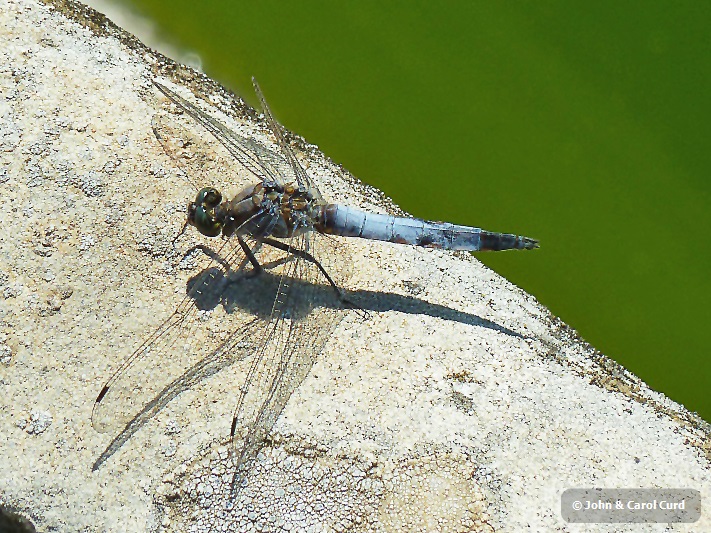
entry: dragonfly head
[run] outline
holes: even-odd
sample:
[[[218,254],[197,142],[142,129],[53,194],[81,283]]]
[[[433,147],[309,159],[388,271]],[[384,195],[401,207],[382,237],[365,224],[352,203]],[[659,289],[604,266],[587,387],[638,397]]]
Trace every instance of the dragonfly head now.
[[[197,195],[196,200],[188,205],[188,223],[196,228],[201,234],[212,237],[218,236],[222,229],[224,223],[215,216],[215,208],[222,202],[222,195],[214,188],[203,188]]]

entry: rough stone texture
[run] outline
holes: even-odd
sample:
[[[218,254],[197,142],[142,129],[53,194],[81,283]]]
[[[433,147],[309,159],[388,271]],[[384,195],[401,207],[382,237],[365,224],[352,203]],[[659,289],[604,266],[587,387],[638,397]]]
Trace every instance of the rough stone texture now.
[[[367,320],[346,312],[308,377],[291,398],[233,504],[226,497],[233,467],[225,440],[243,366],[235,365],[184,392],[124,443],[95,473],[90,467],[115,435],[97,434],[90,425],[92,403],[107,376],[180,301],[193,270],[180,264],[180,254],[171,244],[183,224],[185,203],[194,194],[154,137],[150,121],[165,101],[149,83],[155,75],[189,89],[180,94],[206,99],[227,113],[222,119],[263,137],[258,115],[206,78],[168,62],[87,8],[62,1],[0,0],[0,263],[0,506],[26,516],[42,531],[611,531],[610,525],[566,525],[560,515],[560,494],[569,487],[686,487],[701,490],[703,502],[711,496],[708,425],[592,349],[532,298],[467,255],[344,239],[350,255],[359,259],[346,288],[370,300]],[[397,209],[377,191],[363,185],[297,137],[300,155],[328,199],[383,212]],[[709,512],[704,506],[700,522],[673,526],[674,531],[711,531]],[[229,165],[223,150],[206,138],[211,165]],[[617,525],[615,531],[664,531],[667,525]],[[219,175],[226,185],[249,179],[243,171]],[[190,231],[180,244],[182,251],[198,240]],[[196,125],[192,134],[207,137]]]

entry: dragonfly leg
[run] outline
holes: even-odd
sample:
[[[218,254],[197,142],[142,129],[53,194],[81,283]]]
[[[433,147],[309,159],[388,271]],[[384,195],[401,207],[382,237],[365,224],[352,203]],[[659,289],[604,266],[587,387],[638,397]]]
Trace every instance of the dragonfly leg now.
[[[316,265],[337,294],[341,300],[344,296],[341,290],[332,279],[328,273],[323,267],[318,260],[315,259],[312,255],[305,251],[290,247],[283,243],[267,237],[260,239],[261,242],[306,260]]]
[[[332,279],[328,273],[318,260],[306,251],[290,247],[282,242],[267,237],[259,239],[261,242],[306,260],[316,265],[336,293],[337,297],[341,303],[350,308],[367,314],[361,307],[348,299],[342,290]]]
[[[183,235],[188,226],[188,223],[187,218],[186,220],[182,227],[180,231],[171,242],[171,243],[174,249],[175,248],[175,244],[179,238]]]
[[[253,267],[253,275],[255,276],[262,272],[263,268],[258,261],[255,256],[253,252],[248,245],[239,234],[237,237],[239,243],[247,258]]]
[[[196,250],[199,250],[212,259],[220,264],[225,270],[226,273],[230,270],[230,266],[228,262],[220,256],[221,255],[210,248],[202,244],[198,244],[188,249],[183,255],[182,261],[183,260]]]

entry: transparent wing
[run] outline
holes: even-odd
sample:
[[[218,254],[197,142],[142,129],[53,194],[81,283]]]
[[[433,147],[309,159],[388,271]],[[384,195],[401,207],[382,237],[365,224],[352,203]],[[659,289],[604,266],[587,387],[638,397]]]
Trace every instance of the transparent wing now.
[[[275,119],[255,78],[253,76],[252,80],[255,91],[259,99],[266,119],[270,128],[274,134],[283,155],[291,167],[298,183],[302,188],[309,189],[320,196],[318,189],[306,171],[297,159],[293,151],[285,139],[283,126]]]
[[[232,247],[228,241],[221,252],[228,250],[223,262],[233,264],[237,268],[226,277],[226,269],[212,258],[207,259],[199,273],[189,283],[187,293],[176,309],[121,365],[104,385],[95,402],[92,412],[92,425],[99,432],[120,431],[169,385],[207,357],[228,358],[233,362],[252,354],[257,347],[253,340],[268,322],[269,310],[265,305],[261,315],[253,309],[241,310],[231,306],[228,313],[224,299],[228,286],[241,276],[246,276],[244,253],[239,247]]]
[[[280,241],[260,242],[247,234],[241,238],[265,269],[260,276],[248,276],[248,262],[242,248],[230,240],[216,253],[211,254],[200,274],[192,279],[185,297],[174,312],[124,361],[102,388],[92,410],[92,423],[99,432],[121,431],[95,464],[95,468],[108,458],[130,435],[172,399],[210,373],[251,355],[234,414],[231,435],[238,451],[235,484],[256,454],[296,387],[302,382],[342,314],[340,297],[322,273],[327,270],[335,284],[341,287],[349,274],[345,267],[351,264],[335,238],[306,232],[280,245]],[[265,182],[280,183],[297,179],[305,186],[313,185],[282,137],[280,127],[268,114],[285,157],[270,151],[254,141],[238,135],[179,96],[156,82],[157,87],[187,113],[209,130],[243,166]],[[177,152],[169,144],[170,135],[160,136],[169,130],[161,118],[153,122],[157,138],[175,160]],[[186,160],[196,162],[196,172],[202,165],[195,155],[186,154]]]
[[[187,100],[157,81],[153,80],[154,85],[175,104],[210,132],[229,152],[242,166],[267,185],[282,185],[291,180],[293,172],[289,163],[279,154],[270,150],[262,144],[251,138],[239,134],[231,129],[215,118],[209,115]]]
[[[171,315],[127,358],[104,385],[95,402],[92,412],[92,425],[99,432],[126,430],[128,424],[140,415],[145,424],[146,406],[155,401],[160,392],[208,356],[216,360],[226,357],[241,358],[254,351],[257,347],[253,340],[268,321],[275,294],[260,294],[268,300],[261,311],[224,314],[219,308],[226,283],[225,274],[231,270],[231,274],[243,271],[246,263],[244,252],[233,239],[225,243],[220,251],[202,259],[200,275],[193,279],[185,296]],[[224,172],[226,162],[215,160],[214,153],[202,140],[193,136],[168,116],[159,114],[152,119],[154,133],[166,152],[181,169],[186,179],[197,188],[190,174],[202,178],[205,171],[220,169]],[[250,323],[256,317],[263,324]]]
[[[203,170],[206,166],[202,160],[209,151],[205,150],[192,150],[195,144],[201,145],[201,141],[177,126],[166,114],[157,113],[152,117],[151,124],[154,135],[161,145],[164,151],[172,160],[181,175],[196,191],[200,188],[195,178],[203,174]]]
[[[288,253],[281,251],[283,260],[276,297],[272,312],[272,321],[263,333],[259,349],[251,360],[246,380],[240,388],[231,431],[236,454],[236,468],[233,483],[233,494],[241,483],[251,461],[255,458],[265,439],[283,410],[291,395],[308,374],[334,328],[343,316],[343,304],[338,294],[325,278],[315,263],[296,254],[302,250],[319,262],[339,287],[343,285],[350,273],[347,269],[350,262],[336,239],[318,234],[303,234],[290,240]]]
[[[276,296],[272,311],[272,320],[265,332],[259,348],[251,362],[246,379],[241,388],[232,423],[231,434],[236,452],[236,466],[231,490],[234,496],[244,478],[247,467],[256,456],[266,437],[283,410],[291,395],[308,374],[331,332],[343,315],[340,311],[343,307],[341,296],[322,273],[327,271],[336,287],[342,287],[349,275],[347,268],[351,263],[335,239],[312,232],[306,232],[290,239],[283,253],[283,264]],[[285,140],[282,127],[274,118],[257,82],[253,77],[253,84],[268,123],[276,138],[284,157],[290,165],[299,185],[321,195]]]

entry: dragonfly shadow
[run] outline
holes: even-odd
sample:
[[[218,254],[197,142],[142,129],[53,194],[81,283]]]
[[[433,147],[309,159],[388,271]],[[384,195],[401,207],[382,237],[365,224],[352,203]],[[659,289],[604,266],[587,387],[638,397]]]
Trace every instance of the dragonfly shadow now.
[[[199,310],[209,312],[221,306],[228,315],[237,311],[264,320],[269,319],[273,310],[274,300],[282,281],[281,276],[264,269],[257,276],[251,271],[242,270],[225,275],[220,268],[212,267],[195,276],[188,281],[187,292],[193,299],[195,305]],[[348,307],[330,285],[318,285],[302,280],[289,280],[288,312],[290,320],[299,321],[305,319],[314,308],[321,307],[344,309]]]
[[[255,317],[263,319],[269,318],[272,310],[275,295],[279,287],[279,277],[266,272],[256,275],[251,271],[240,270],[226,276],[223,270],[217,267],[212,267],[205,270],[188,280],[186,290],[187,295],[191,297],[195,306],[201,311],[209,312],[215,310],[219,305],[224,308],[226,313],[231,314],[238,308]]]
[[[239,310],[260,318],[268,318],[272,310],[273,300],[279,285],[280,277],[266,270],[256,276],[240,271],[236,275],[227,277],[217,268],[210,268],[188,281],[188,291],[192,290],[193,285],[209,277],[218,282],[213,284],[218,290],[204,291],[194,297],[195,306],[206,311],[213,310],[220,304],[228,314]],[[417,297],[388,292],[364,290],[356,290],[347,292],[347,299],[358,308],[368,312],[378,312],[395,311],[409,314],[430,316],[441,319],[490,329],[515,338],[526,338],[524,335],[475,314],[463,312],[446,306],[431,303]],[[342,308],[346,307],[330,285],[314,285],[302,282],[296,282],[308,289],[309,300],[295,299],[290,307],[292,318],[297,320],[304,317],[315,306]],[[300,293],[300,287],[296,286],[291,288],[296,295]]]
[[[122,447],[134,434],[176,397],[229,366],[250,356],[257,347],[245,344],[244,339],[252,336],[246,333],[259,331],[267,322],[272,312],[275,295],[279,288],[280,276],[265,270],[256,276],[242,270],[226,276],[221,269],[214,267],[205,270],[188,281],[186,289],[196,308],[201,311],[211,312],[221,305],[227,314],[238,312],[249,314],[252,318],[246,321],[217,349],[203,358],[166,386],[132,418],[107,447],[91,468],[95,470]],[[307,317],[316,306],[345,310],[353,304],[367,313],[394,311],[411,314],[426,315],[446,320],[490,329],[512,337],[522,338],[526,337],[501,325],[471,313],[466,313],[444,306],[430,303],[417,297],[385,292],[365,290],[349,291],[346,296],[352,304],[347,307],[330,285],[317,285],[295,281],[291,288],[296,297],[290,298],[289,317],[292,321],[298,321]]]
[[[348,297],[361,308],[367,311],[378,312],[395,311],[403,313],[418,315],[425,315],[444,320],[490,329],[514,338],[526,338],[528,337],[495,322],[481,317],[475,314],[463,312],[446,306],[431,303],[416,297],[392,293],[364,290],[349,293]]]

